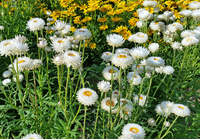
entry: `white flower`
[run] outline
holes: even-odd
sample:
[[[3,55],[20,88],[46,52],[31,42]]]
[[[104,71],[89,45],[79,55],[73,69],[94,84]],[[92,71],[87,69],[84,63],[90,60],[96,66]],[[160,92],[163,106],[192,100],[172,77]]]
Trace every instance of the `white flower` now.
[[[82,28],[78,29],[76,29],[74,33],[74,37],[79,40],[85,40],[90,38],[92,34],[91,33],[88,29]]]
[[[147,119],[149,120],[147,121],[150,126],[156,126],[156,122],[153,118],[149,118],[151,119]]]
[[[130,55],[117,53],[116,54],[115,53],[111,59],[111,61],[115,66],[120,67],[123,69],[124,69],[132,65],[133,61],[133,59]]]
[[[138,16],[140,20],[147,20],[147,19],[150,14],[148,11],[144,10],[140,12],[139,12]]]
[[[40,43],[36,45],[39,47],[40,48],[45,48],[47,45],[47,41],[48,40],[44,39],[38,42]]]
[[[190,109],[186,106],[182,104],[174,104],[172,107],[172,113],[173,113],[178,116],[185,117],[190,115]]]
[[[144,66],[143,66],[140,64],[136,65],[138,64],[133,64],[131,68],[133,72],[134,71],[136,67],[136,72],[139,73],[139,74],[144,72]]]
[[[0,26],[0,31],[4,30],[4,26]]]
[[[110,82],[102,81],[100,81],[97,85],[98,89],[102,92],[106,92],[105,93],[109,91],[111,88]]]
[[[140,61],[140,63],[142,66],[146,66],[147,64],[146,63],[146,59],[144,59]]]
[[[161,32],[159,31],[162,31],[162,27],[166,26],[165,25],[164,22],[156,22],[152,21],[149,26],[151,29],[152,30]]]
[[[181,36],[182,38],[189,37],[197,37],[197,36],[194,31],[190,30],[186,30],[181,32]]]
[[[49,16],[51,15],[51,12],[47,11],[46,12],[45,14]]]
[[[192,11],[190,10],[182,10],[179,14],[186,17],[190,17],[192,13]]]
[[[114,52],[119,53],[129,54],[129,49],[127,48],[121,48],[119,49],[120,48],[116,49],[117,50]]]
[[[32,61],[33,67],[31,68],[35,69],[41,67],[42,64],[43,66],[42,60],[37,59],[33,59]]]
[[[174,68],[170,66],[164,66],[163,71],[163,73],[167,74],[165,75],[169,75],[173,74],[174,70]]]
[[[161,66],[157,68],[155,68],[156,73],[158,73],[162,74],[163,72],[163,68],[165,67]]]
[[[170,122],[168,121],[167,121],[164,123],[165,127],[169,127],[170,126]]]
[[[23,137],[22,139],[42,139],[44,138],[40,135],[35,133],[31,134],[29,134]]]
[[[63,31],[62,29],[61,33],[66,35],[67,34],[70,32],[71,26],[69,23],[65,25]]]
[[[124,106],[122,108],[122,110],[130,112],[134,111],[133,110],[133,104],[130,100],[126,99],[120,99],[120,106]]]
[[[112,67],[110,66],[107,67],[103,69],[105,70],[102,71],[103,77],[107,80],[111,80],[112,71]],[[117,80],[118,79],[118,75],[119,71],[117,68],[113,66],[113,80]]]
[[[55,29],[60,31],[63,30],[66,24],[64,21],[56,20],[55,24],[54,28],[55,26]]]
[[[68,50],[70,47],[70,41],[68,39],[62,38],[55,38],[52,43],[53,49],[55,52],[60,53],[65,52],[63,51],[68,51]]]
[[[162,101],[164,102],[161,102],[160,106],[163,111],[165,116],[167,116],[171,114],[171,109],[167,107],[166,103],[167,105],[167,101]]]
[[[6,71],[4,71],[2,75],[4,78],[9,78],[11,76],[11,72],[8,70]]]
[[[128,38],[129,39],[127,40],[133,42],[131,41],[135,42],[140,43],[145,43],[148,39],[148,35],[144,33],[140,32],[136,32],[138,33],[132,35]]]
[[[142,59],[146,58],[149,54],[150,53],[149,50],[143,47],[134,47],[136,48],[132,48],[130,51],[130,53],[133,58],[137,58]]]
[[[130,137],[127,136],[122,135],[117,138],[119,139],[132,139],[134,138]]]
[[[112,54],[111,52],[104,52],[101,57],[101,59],[102,59],[107,62],[109,62],[111,58]]]
[[[26,42],[26,37],[21,35],[15,35],[15,36],[14,40],[23,44]]]
[[[46,46],[45,49],[46,52],[51,52],[52,48],[51,50],[51,47]]]
[[[110,102],[110,97],[108,97],[104,98],[101,102],[101,108],[109,112],[110,114],[110,106],[112,110],[111,109],[111,113],[117,113],[118,109],[117,107],[114,109],[113,109],[117,103],[117,98],[112,98]]]
[[[179,23],[175,22],[176,23],[170,24],[167,26],[167,30],[169,30],[171,32],[175,32],[179,30],[180,31],[184,30],[183,29],[183,25]]]
[[[124,120],[128,120],[128,118],[132,116],[132,113],[130,111],[126,111],[120,110],[120,117],[124,119]]]
[[[194,1],[190,3],[189,6],[190,9],[200,9],[200,3],[195,1]]]
[[[154,70],[154,68],[147,65],[145,68],[145,69],[148,73],[152,73]]]
[[[64,59],[63,55],[59,54],[55,56],[54,56],[52,60],[54,62],[51,62],[58,66],[61,65],[65,64],[64,63]]]
[[[150,51],[150,52],[154,53],[159,50],[159,44],[157,43],[151,43],[148,47],[148,48]]]
[[[162,14],[167,18],[168,18],[172,16],[173,16],[174,13],[170,11],[166,11]]]
[[[138,85],[141,84],[142,80],[141,76],[138,73],[135,73],[135,75],[134,75],[134,72],[129,72],[127,76],[127,79],[129,81],[129,83],[131,83],[131,85]],[[134,76],[133,75],[134,75]]]
[[[138,21],[136,24],[137,27],[140,28],[144,27],[146,23],[145,21]]]
[[[161,109],[161,105],[160,104],[156,105],[156,106],[155,110],[157,114],[162,115],[164,115],[165,114],[163,110]]]
[[[119,98],[119,91],[118,90],[114,90],[113,92],[112,90],[112,97]],[[121,98],[121,95],[120,96]]]
[[[200,10],[199,9],[197,10],[198,9],[194,10],[193,11],[191,15],[192,17],[196,19],[196,18],[200,18]]]
[[[2,82],[3,85],[6,86],[10,83],[11,83],[11,80],[9,79],[4,79]]]
[[[84,105],[89,106],[95,104],[96,100],[97,102],[98,97],[97,93],[93,90],[89,88],[84,88],[80,89],[77,93],[77,100]]]
[[[64,53],[64,61],[66,65],[67,63],[67,67],[73,66],[72,67],[76,69],[77,69],[81,66],[81,62],[82,62],[80,54],[78,52],[71,50],[72,51],[68,51]]]
[[[146,62],[148,63],[146,64],[152,67],[159,67],[164,65],[165,61],[160,57],[149,57]]]
[[[27,29],[31,30],[29,31],[34,31],[43,30],[44,28],[45,23],[43,19],[39,18],[34,18],[30,19],[27,23]]]
[[[195,37],[188,37],[184,38],[181,42],[182,45],[186,47],[189,46],[195,45],[199,43],[199,40]]]
[[[4,40],[0,42],[0,52],[1,56],[6,55],[4,56],[12,55],[13,54],[12,49],[14,46],[14,40],[12,39],[8,39],[10,40]]]
[[[143,2],[143,6],[146,7],[156,7],[158,5],[156,1],[152,1],[146,0]]]
[[[28,57],[19,57],[18,60],[18,62],[15,58],[13,65],[14,63],[14,67],[17,72],[16,62],[18,65],[18,71],[30,70],[31,69],[33,65],[32,60]]]
[[[167,18],[163,15],[165,14],[161,14],[157,16],[157,21],[167,21]]]
[[[129,123],[125,125],[122,130],[122,135],[127,136],[133,137],[135,139],[144,139],[145,135],[145,131],[144,130],[140,125],[133,123]]]
[[[27,43],[23,43],[19,42],[15,41],[17,42],[14,42],[14,44],[12,48],[12,55],[21,55],[26,53],[29,49],[29,48]]]
[[[123,37],[121,35],[117,34],[109,34],[111,35],[107,35],[106,40],[107,38],[108,45],[115,47],[117,47],[122,46],[122,45],[125,41]]]
[[[183,48],[181,45],[181,43],[177,42],[173,42],[172,44],[171,42],[171,47],[176,50],[177,48],[177,50],[181,50],[182,52]]]
[[[147,105],[148,101],[147,103],[146,100],[147,99],[146,95],[141,94],[139,97],[139,106],[144,106],[145,105],[145,101]],[[134,95],[134,100],[135,104],[138,104],[138,95]]]
[[[24,77],[21,73],[19,76],[19,82],[23,81]],[[13,78],[14,82],[17,82],[17,78],[14,76]]]

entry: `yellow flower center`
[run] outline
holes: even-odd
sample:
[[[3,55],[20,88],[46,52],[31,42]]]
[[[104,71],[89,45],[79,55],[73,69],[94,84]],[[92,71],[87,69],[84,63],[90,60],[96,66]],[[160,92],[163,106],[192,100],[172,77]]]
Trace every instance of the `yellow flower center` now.
[[[182,106],[178,106],[178,108],[182,109],[186,109]]]
[[[118,94],[118,92],[113,92],[116,94]]]
[[[120,55],[117,57],[122,58],[126,58],[128,57],[124,55]]]
[[[173,26],[176,26],[176,24],[173,24]]]
[[[123,101],[123,100],[120,102],[127,103],[129,103],[127,101]]]
[[[79,32],[86,32],[83,30],[79,30]]]
[[[129,130],[133,133],[138,133],[139,131],[139,129],[135,127],[131,127]]]
[[[190,42],[194,39],[190,38],[189,38],[185,41]]]
[[[139,99],[143,99],[143,97],[139,97]]]
[[[138,65],[136,66],[139,68],[142,66]]]
[[[64,41],[60,40],[59,39],[58,43],[64,43]]]
[[[12,43],[7,43],[3,45],[6,46]]]
[[[139,34],[137,35],[139,38],[143,38],[145,36],[143,34]]]
[[[155,23],[155,25],[156,25],[160,23]]]
[[[70,53],[67,55],[72,56],[76,57],[75,56],[75,55]]]
[[[107,106],[110,106],[110,101],[109,99],[106,103]],[[114,107],[114,103],[111,99],[111,107]]]
[[[31,139],[35,139],[33,138],[28,138]]]
[[[109,70],[109,73],[112,73],[112,70]],[[115,69],[114,71],[113,69],[113,73],[116,73]]]
[[[127,110],[126,113],[127,114],[128,114]]]
[[[37,22],[37,20],[32,21],[35,22]]]
[[[124,51],[128,51],[129,50],[125,48]]]
[[[110,55],[110,53],[106,53],[106,55]]]
[[[87,96],[91,96],[93,94],[89,91],[85,91],[84,90],[83,95]]]
[[[17,63],[22,63],[26,61],[24,60],[22,60]]]
[[[139,78],[136,76],[134,76],[134,78]]]
[[[154,58],[154,60],[159,60],[159,58]]]

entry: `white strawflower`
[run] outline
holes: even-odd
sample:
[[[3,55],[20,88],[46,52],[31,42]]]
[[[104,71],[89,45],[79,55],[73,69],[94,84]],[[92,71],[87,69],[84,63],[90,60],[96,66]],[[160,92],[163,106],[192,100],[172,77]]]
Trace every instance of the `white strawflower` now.
[[[88,29],[84,28],[79,28],[81,29],[76,29],[74,33],[74,37],[79,40],[85,40],[90,38],[92,34],[91,33]]]
[[[117,47],[122,46],[122,45],[125,41],[123,37],[121,35],[117,34],[108,34],[110,35],[106,35],[108,36],[106,37],[108,45],[112,46],[113,47]]]
[[[84,105],[89,106],[95,104],[96,100],[97,102],[98,97],[97,93],[93,90],[89,88],[84,88],[80,89],[77,93],[77,100]]]
[[[26,53],[29,49],[29,48],[27,43],[23,43],[19,42],[15,41],[17,42],[14,42],[14,44],[12,48],[12,55],[21,55]]]
[[[169,17],[170,22],[171,21],[175,21],[176,18],[174,14],[173,16]]]
[[[45,49],[46,52],[51,52],[52,51],[51,47],[46,46]]]
[[[14,40],[12,39],[7,39],[9,40],[4,40],[0,42],[0,52],[1,56],[6,55],[4,56],[12,55],[13,54],[12,49],[14,46]]]
[[[163,110],[162,109],[160,104],[156,105],[156,106],[155,110],[157,114],[162,115],[164,115],[165,114]]]
[[[127,48],[119,48],[118,49],[117,48],[115,52],[117,53],[120,53],[129,54],[129,49]]]
[[[170,66],[164,66],[163,71],[163,73],[167,74],[165,75],[170,75],[174,73],[174,68]]]
[[[127,76],[127,79],[131,85],[138,85],[141,84],[142,80],[141,76],[138,73],[135,73],[135,75],[134,75],[134,72],[129,72]],[[134,76],[133,76],[134,75]]]
[[[141,43],[145,43],[148,39],[148,35],[144,33],[140,32],[137,32],[137,33],[130,36],[129,35],[128,41],[132,41],[130,42],[134,41],[133,42]]]
[[[67,34],[70,32],[71,26],[69,23],[65,25],[63,31],[62,29],[61,33],[66,35]]]
[[[133,58],[137,58],[142,59],[146,58],[149,54],[150,53],[149,50],[143,47],[134,47],[136,48],[132,48],[130,51],[130,53]]]
[[[132,116],[132,113],[130,111],[126,111],[120,110],[120,117],[124,119],[124,120],[128,120],[128,118]]]
[[[143,2],[143,6],[146,7],[156,7],[158,5],[156,1],[152,1],[146,0]]]
[[[130,112],[134,111],[133,110],[133,104],[130,100],[126,99],[122,99],[124,98],[120,99],[120,105],[122,108],[122,110]]]
[[[163,68],[165,67],[161,66],[157,68],[155,68],[156,73],[162,74],[163,72]]]
[[[189,6],[190,9],[200,9],[200,3],[195,1],[194,1],[190,3]]]
[[[144,27],[146,23],[145,21],[138,21],[136,24],[137,27],[140,28]]]
[[[130,137],[127,136],[122,135],[117,138],[119,139],[132,139],[134,138]]]
[[[194,9],[191,15],[192,17],[196,19],[196,18],[200,18],[200,10],[198,9],[195,10]]]
[[[164,123],[165,127],[169,127],[170,126],[170,122],[168,121],[167,121]]]
[[[11,72],[8,70],[6,71],[4,71],[2,75],[4,78],[9,78],[11,76]]]
[[[150,52],[154,53],[159,50],[159,44],[157,43],[151,43],[148,47],[148,48],[150,51]]]
[[[139,125],[134,123],[129,123],[125,125],[122,130],[122,135],[132,137],[135,139],[144,139],[145,137],[145,132],[143,128],[141,128],[143,127]]]
[[[138,10],[137,8],[137,14],[138,14],[143,11],[145,11],[147,10],[143,8],[139,8]]]
[[[33,67],[32,68],[34,69],[39,68],[43,65],[42,60],[37,59],[33,59],[32,61]]]
[[[145,68],[145,69],[148,73],[152,73],[154,71],[154,67],[151,67],[147,65]]]
[[[165,101],[167,108],[171,109],[173,107],[174,103],[175,102]]]
[[[190,17],[192,13],[192,11],[190,10],[182,10],[179,14],[186,17]]]
[[[100,81],[97,85],[98,89],[102,92],[106,92],[105,93],[109,91],[111,88],[110,82],[102,81]]]
[[[190,115],[190,109],[186,106],[182,104],[175,104],[173,105],[171,110],[173,111],[171,112],[178,116],[185,117]]]
[[[51,12],[47,11],[46,12],[45,14],[49,16],[51,15]]]
[[[147,103],[146,100],[147,99],[146,95],[141,94],[139,97],[139,106],[144,106],[145,105],[145,101],[147,105],[148,101]],[[138,104],[138,95],[134,95],[134,100],[135,104]]]
[[[146,66],[147,65],[146,60],[147,59],[144,59],[140,61],[140,63],[142,66]]]
[[[23,44],[25,43],[27,39],[26,38],[25,36],[19,35],[15,35],[15,36],[14,40]]]
[[[146,64],[152,67],[157,67],[164,66],[165,61],[160,57],[149,57],[146,62],[148,63]]]
[[[174,15],[174,13],[170,11],[166,11],[162,14],[167,18],[168,18]]]
[[[10,83],[11,83],[11,80],[9,79],[4,79],[2,82],[3,85],[6,86]]]
[[[156,126],[156,122],[153,118],[149,118],[151,119],[147,119],[149,120],[147,121],[150,126]]]
[[[180,31],[184,30],[183,29],[183,25],[179,23],[175,22],[176,23],[170,24],[167,26],[167,30],[169,30],[171,32],[175,32],[179,30]]]
[[[195,37],[187,37],[185,38],[181,41],[181,44],[186,47],[198,44],[199,42],[199,40]]]
[[[64,21],[56,20],[55,24],[54,28],[55,26],[55,29],[60,31],[63,30],[66,24]]]
[[[130,55],[117,53],[116,54],[115,53],[111,59],[111,61],[115,66],[120,67],[123,69],[124,69],[132,65],[133,61],[133,59]]]
[[[163,111],[166,117],[167,116],[171,114],[171,109],[167,107],[166,103],[167,105],[167,101],[162,101],[164,102],[161,102],[160,106]]]
[[[117,113],[118,109],[117,107],[114,109],[113,109],[117,103],[117,101],[118,103],[117,98],[112,98],[110,102],[110,97],[108,97],[104,98],[101,102],[101,108],[109,112],[110,114],[110,106],[112,110],[111,109],[111,113]]]
[[[144,10],[140,12],[139,12],[138,16],[140,20],[147,20],[147,19],[150,14],[148,11]]]
[[[144,66],[143,66],[140,64],[133,64],[131,68],[133,72],[134,70],[135,72],[135,68],[136,68],[136,72],[139,73],[139,74],[144,72]]]
[[[0,31],[4,30],[4,26],[0,26]]]
[[[39,18],[34,18],[30,19],[27,23],[27,29],[31,30],[29,31],[34,31],[43,30],[44,28],[45,23],[43,19]]]
[[[59,54],[55,56],[54,56],[52,60],[52,64],[53,63],[58,66],[61,65],[65,64],[64,63],[64,59],[63,55]]]
[[[107,67],[103,69],[105,70],[102,71],[103,77],[107,80],[111,80],[112,71],[112,67],[110,66]],[[115,67],[113,65],[113,80],[117,80],[118,78],[119,70]]]
[[[21,73],[18,77],[19,77],[19,82],[23,81],[24,77]],[[14,82],[17,82],[17,78],[14,76],[13,78]]]
[[[198,37],[198,35],[196,35],[194,31],[190,30],[186,30],[181,32],[181,36],[182,38],[189,37]]]
[[[40,135],[35,133],[31,134],[29,134],[23,137],[22,139],[42,139],[44,138]]]
[[[163,15],[165,14],[161,14],[157,16],[157,21],[167,21],[167,18]]]
[[[30,70],[31,69],[33,65],[32,60],[28,57],[19,57],[18,60],[18,62],[15,58],[13,65],[14,63],[14,67],[17,72],[16,62],[18,65],[18,71]]]
[[[112,54],[111,52],[105,52],[101,55],[101,59],[102,59],[107,62],[109,62],[111,58]]]
[[[38,47],[43,49],[44,48],[47,46],[47,40],[45,39],[42,40],[40,40],[38,45],[37,43],[37,45]]]
[[[81,66],[81,62],[82,62],[80,54],[78,52],[71,50],[72,51],[68,51],[64,53],[64,61],[67,66],[68,67],[72,66],[73,68],[77,69]]]
[[[171,46],[174,50],[178,49],[176,50],[181,50],[182,52],[183,48],[181,45],[181,43],[177,42],[173,42],[172,44],[171,42]]]
[[[153,11],[155,12],[153,13],[158,13],[160,10],[159,6],[155,6],[157,7],[154,7]]]
[[[165,23],[163,22],[156,22],[152,21],[149,26],[151,29],[152,30],[161,32],[159,31],[162,31],[162,27],[166,26],[165,25]]]
[[[114,90],[113,92],[112,90],[112,97],[119,98],[119,91],[118,90]],[[121,95],[120,96],[121,98]]]
[[[53,50],[58,53],[61,53],[65,51],[69,51],[68,50],[70,47],[70,41],[68,39],[62,38],[55,38],[52,43]]]

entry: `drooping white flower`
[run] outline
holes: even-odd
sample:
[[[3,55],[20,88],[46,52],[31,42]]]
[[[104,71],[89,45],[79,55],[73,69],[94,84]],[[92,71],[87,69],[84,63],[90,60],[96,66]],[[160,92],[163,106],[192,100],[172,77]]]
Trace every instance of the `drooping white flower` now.
[[[106,37],[108,45],[112,46],[113,47],[117,47],[122,46],[122,45],[125,41],[123,37],[121,35],[117,34],[108,34],[110,35],[106,35],[108,36]]]
[[[157,114],[162,115],[164,115],[165,114],[163,110],[162,109],[160,104],[156,105],[156,106],[155,110]]]
[[[45,39],[42,40],[40,40],[38,45],[37,43],[37,45],[38,47],[43,49],[44,48],[47,46],[47,40]]]
[[[164,66],[163,71],[163,73],[167,74],[165,75],[170,75],[174,73],[174,68],[170,66]]]
[[[31,31],[37,31],[45,29],[44,28],[45,23],[43,19],[39,18],[34,18],[30,19],[27,23],[27,29],[29,29]]]

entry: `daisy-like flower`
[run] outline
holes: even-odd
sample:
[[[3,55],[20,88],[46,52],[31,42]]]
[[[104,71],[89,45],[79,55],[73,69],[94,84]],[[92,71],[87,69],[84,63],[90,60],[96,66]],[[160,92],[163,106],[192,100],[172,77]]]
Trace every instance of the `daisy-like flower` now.
[[[181,32],[181,36],[182,38],[189,37],[197,37],[197,36],[194,31],[190,30],[186,30]]]
[[[146,100],[147,99],[146,95],[141,94],[139,97],[139,106],[144,106],[145,105],[145,101],[147,105],[148,101],[147,103]],[[134,95],[134,101],[137,105],[138,103],[138,95]]]
[[[138,16],[140,20],[147,20],[148,16],[149,18],[150,13],[148,11],[144,10],[140,12],[139,12]]]
[[[56,20],[55,24],[54,28],[55,26],[55,29],[60,31],[63,30],[66,24],[65,22],[58,20]]]
[[[29,134],[23,137],[22,139],[42,139],[44,138],[40,135],[35,133],[31,134]]]
[[[130,111],[126,111],[120,110],[120,117],[124,119],[124,120],[128,120],[128,118],[132,116],[132,113]]]
[[[122,108],[122,110],[130,112],[134,111],[133,110],[133,104],[130,100],[126,99],[120,99],[120,106],[124,106]]]
[[[164,115],[165,114],[163,110],[162,109],[160,104],[156,105],[156,106],[155,110],[157,114],[162,115]]]
[[[14,39],[14,40],[23,44],[25,43],[27,39],[26,38],[25,36],[20,35],[16,35]]]
[[[19,76],[19,82],[22,82],[24,78],[24,77],[21,73]],[[17,82],[17,78],[14,76],[13,78],[14,82]]]
[[[112,54],[111,52],[105,52],[101,55],[101,59],[102,59],[107,62],[109,62],[111,58]]]
[[[195,1],[194,1],[190,3],[189,6],[190,9],[200,9],[200,3]]]
[[[187,37],[185,38],[181,41],[181,44],[186,47],[198,44],[199,42],[199,40],[195,37]]]
[[[11,76],[11,72],[8,70],[6,71],[4,71],[2,75],[4,78],[9,78]]]
[[[66,65],[67,63],[67,67],[70,67],[71,66],[76,69],[80,68],[82,60],[81,61],[81,57],[79,53],[75,51],[71,50],[72,51],[68,51],[64,53],[64,61]]]
[[[190,10],[182,10],[179,14],[186,17],[190,17],[192,13],[192,11]]]
[[[122,46],[122,45],[125,41],[123,37],[121,35],[117,34],[108,34],[110,35],[106,35],[108,36],[106,37],[108,45],[112,46],[113,47],[117,47]]]
[[[68,50],[70,47],[70,41],[68,39],[62,38],[55,38],[52,43],[53,50],[58,53],[61,53],[65,51],[69,51]]]
[[[174,73],[174,68],[170,66],[164,66],[163,71],[163,73],[167,74],[165,75],[170,75]]]
[[[119,98],[119,91],[118,90],[114,90],[113,92],[112,90],[112,97]],[[121,97],[121,96],[120,95],[120,97]]]
[[[115,66],[120,67],[123,69],[124,69],[132,65],[133,61],[133,59],[130,55],[117,53],[116,54],[115,53],[111,59],[111,61]]]
[[[175,32],[179,30],[180,31],[184,30],[183,29],[183,25],[179,23],[175,22],[176,23],[170,24],[167,26],[167,30],[172,31],[170,32]]]
[[[136,32],[138,33],[132,35],[128,38],[129,39],[127,40],[133,42],[131,41],[135,42],[140,43],[145,43],[148,39],[148,35],[144,33],[140,32]]]
[[[159,31],[159,32],[163,30],[161,29],[165,26],[164,22],[155,22],[153,21],[151,22],[149,27],[152,29],[150,30]]]
[[[29,49],[29,48],[27,43],[23,43],[19,42],[15,41],[17,42],[14,42],[14,44],[12,48],[12,55],[21,55],[26,53]]]
[[[158,5],[156,1],[152,1],[146,0],[143,2],[143,6],[146,7],[156,7]]]
[[[40,40],[38,45],[37,43],[37,45],[38,47],[43,49],[44,48],[47,46],[47,40],[45,39],[42,40]]]
[[[107,80],[111,80],[112,72],[112,67],[110,66],[107,67],[103,69],[105,70],[102,71],[103,77]],[[113,66],[113,80],[117,80],[118,79],[118,75],[119,71],[116,67]]]
[[[6,56],[13,54],[12,49],[14,46],[14,40],[12,39],[8,39],[10,40],[4,40],[0,42],[0,52],[1,56],[5,55]]]
[[[167,107],[166,103],[167,105],[167,101],[162,101],[164,102],[161,102],[160,106],[163,111],[165,115],[166,116],[171,114],[171,109]]]
[[[117,103],[117,101],[118,103],[117,98],[112,98],[110,103],[110,97],[108,97],[104,98],[101,102],[101,108],[109,112],[110,114],[110,104],[111,106],[111,110],[112,108],[111,113],[117,113],[118,109],[118,108],[113,109]]]
[[[97,85],[98,89],[102,92],[106,92],[105,93],[109,91],[111,88],[110,82],[102,81],[100,81]]]
[[[84,88],[80,89],[77,93],[77,100],[84,105],[89,106],[95,104],[96,100],[97,102],[98,97],[97,93],[93,90],[89,88]]]
[[[162,74],[163,72],[163,68],[165,67],[161,66],[157,68],[155,68],[156,73]]]
[[[168,18],[174,15],[174,13],[170,11],[166,11],[162,14],[167,18]]]
[[[131,85],[138,85],[141,84],[142,80],[141,76],[138,73],[135,73],[135,75],[134,75],[134,72],[129,72],[127,76],[127,79],[129,81],[129,83],[131,83]],[[134,75],[134,76],[133,75]]]
[[[33,65],[32,60],[28,57],[19,57],[17,62],[16,58],[14,61],[14,67],[17,72],[17,69],[16,64],[18,64],[18,71],[30,70],[31,69]]]
[[[137,27],[140,28],[144,27],[146,23],[145,21],[138,21],[136,24]]]
[[[182,104],[175,104],[173,105],[171,110],[173,111],[171,112],[178,116],[185,117],[190,115],[190,109],[186,106]]]
[[[148,63],[146,64],[152,67],[157,67],[164,66],[165,61],[160,57],[149,57],[146,62]]]
[[[30,19],[27,23],[27,29],[31,30],[29,31],[34,31],[43,30],[44,28],[45,23],[43,19],[39,18],[34,18]]]
[[[69,33],[71,28],[71,25],[69,23],[65,25],[64,28],[61,32],[61,33],[65,35]]]
[[[167,18],[163,15],[165,14],[161,14],[157,16],[157,21],[167,21]]]
[[[123,128],[122,131],[122,135],[127,136],[133,137],[135,139],[144,139],[145,136],[145,132],[143,128],[139,125],[134,123],[128,123],[130,124],[126,124]]]
[[[182,52],[183,48],[181,45],[181,43],[177,42],[173,42],[172,44],[171,42],[171,46],[174,50],[178,49],[176,50],[181,50]]]
[[[143,66],[140,64],[136,65],[138,64],[134,64],[134,66],[133,64],[131,68],[133,72],[134,71],[136,67],[136,72],[139,73],[139,74],[144,72],[144,66]]]
[[[148,48],[150,51],[150,52],[154,53],[159,50],[159,44],[157,43],[151,43],[148,47]]]
[[[85,40],[90,38],[92,34],[91,33],[88,29],[84,28],[79,28],[81,29],[76,29],[74,33],[74,37],[79,40]]]
[[[3,85],[6,86],[10,83],[11,83],[11,80],[9,79],[4,79],[2,82]]]
[[[32,60],[33,66],[32,68],[35,69],[41,67],[42,64],[43,66],[42,60],[36,59],[34,59]]]
[[[150,53],[149,50],[143,47],[136,47],[134,48],[133,48],[130,50],[130,54],[133,58],[137,58],[142,59],[146,58],[149,54]]]
[[[118,49],[114,52],[119,53],[129,54],[129,49],[127,48],[120,48],[122,49]]]
[[[147,119],[149,120],[147,121],[150,126],[156,126],[156,122],[153,118],[149,118],[151,119]]]
[[[55,65],[60,66],[58,65],[63,65],[64,63],[64,59],[63,55],[59,54],[55,56],[54,56],[52,60]]]

